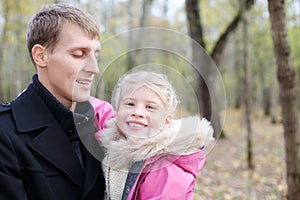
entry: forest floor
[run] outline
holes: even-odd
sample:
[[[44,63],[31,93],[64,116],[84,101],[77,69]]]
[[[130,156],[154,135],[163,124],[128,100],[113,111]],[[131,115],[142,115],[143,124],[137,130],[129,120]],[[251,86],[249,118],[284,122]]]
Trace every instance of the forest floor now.
[[[195,200],[247,200],[285,200],[287,187],[285,177],[285,163],[283,129],[281,123],[272,124],[270,118],[264,116],[256,112],[252,118],[253,146],[253,156],[254,170],[247,169],[246,140],[246,129],[242,110],[227,109],[224,127],[226,138],[217,140],[216,144],[207,156],[207,160],[197,179],[197,183],[195,187],[194,196]]]

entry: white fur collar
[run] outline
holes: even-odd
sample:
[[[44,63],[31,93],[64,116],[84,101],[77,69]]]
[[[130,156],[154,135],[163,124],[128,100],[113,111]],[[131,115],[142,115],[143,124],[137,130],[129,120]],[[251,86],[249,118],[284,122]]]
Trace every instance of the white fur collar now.
[[[144,160],[159,154],[171,154],[180,155],[192,153],[197,151],[201,148],[209,143],[209,142],[214,140],[213,135],[213,130],[210,122],[205,119],[201,119],[198,117],[189,117],[185,118],[173,120],[171,126],[164,131],[151,138],[135,138],[131,137],[126,139],[119,131],[114,118],[106,122],[107,128],[104,129],[101,134],[101,140],[102,144],[107,150],[108,159],[107,164],[116,168],[127,168],[134,162]]]

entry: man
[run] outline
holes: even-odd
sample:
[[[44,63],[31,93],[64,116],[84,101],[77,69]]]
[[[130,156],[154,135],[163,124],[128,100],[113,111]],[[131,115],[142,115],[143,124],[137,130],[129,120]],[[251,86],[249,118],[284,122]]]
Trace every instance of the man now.
[[[27,44],[30,55],[37,72],[33,77],[32,82],[25,91],[11,102],[0,105],[0,199],[61,200],[98,199],[104,199],[105,182],[102,171],[101,164],[87,149],[97,152],[97,144],[94,138],[94,134],[97,130],[94,126],[94,113],[91,104],[90,90],[94,76],[99,73],[97,62],[97,57],[100,51],[100,45],[99,41],[100,33],[96,22],[90,15],[75,7],[65,4],[54,4],[43,8],[33,16],[29,23],[29,27],[27,35]],[[102,109],[99,121],[104,121],[113,115],[111,105],[103,101],[98,101],[97,107]]]

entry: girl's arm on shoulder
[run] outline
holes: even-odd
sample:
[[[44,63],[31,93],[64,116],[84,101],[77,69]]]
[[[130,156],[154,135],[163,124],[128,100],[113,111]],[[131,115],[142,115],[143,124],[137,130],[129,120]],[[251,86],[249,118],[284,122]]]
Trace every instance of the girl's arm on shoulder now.
[[[95,120],[95,124],[98,129],[99,127],[99,130],[103,130],[104,127],[105,129],[105,122],[110,119],[114,117],[115,115],[113,108],[111,104],[107,102],[91,96],[89,100],[94,109]]]

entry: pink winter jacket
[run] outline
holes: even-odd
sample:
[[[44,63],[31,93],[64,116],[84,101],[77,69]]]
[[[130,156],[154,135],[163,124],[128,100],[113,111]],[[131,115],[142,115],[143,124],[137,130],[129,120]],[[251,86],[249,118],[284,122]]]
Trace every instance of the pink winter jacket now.
[[[196,181],[196,177],[200,170],[203,166],[205,161],[205,147],[213,138],[213,130],[210,124],[207,120],[196,117],[181,118],[183,119],[174,120],[168,129],[151,138],[137,138],[133,137],[125,138],[119,131],[114,118],[106,122],[107,127],[100,133],[101,141],[102,145],[107,149],[107,164],[110,168],[119,169],[123,169],[130,168],[124,187],[120,185],[120,189],[123,193],[122,199],[135,200],[192,200],[194,187]]]
[[[108,164],[114,168],[131,168],[128,173],[125,185],[119,188],[124,191],[122,199],[134,200],[136,199],[143,200],[193,200],[193,193],[197,175],[205,163],[205,146],[213,140],[213,130],[208,120],[195,117],[190,117],[174,120],[169,128],[161,133],[150,139],[132,138],[125,138],[119,131],[113,118],[115,115],[111,105],[104,101],[91,97],[90,102],[94,108],[95,112],[95,122],[100,131],[96,135],[97,140],[110,152]]]
[[[147,160],[143,168],[144,169],[151,165],[150,171],[145,171],[144,173],[140,173],[131,189],[127,199],[131,199],[152,200],[156,199],[165,200],[193,200],[193,194],[196,178],[200,170],[203,166],[205,162],[205,150],[203,149],[192,154],[177,156],[179,155],[164,155],[166,156],[159,155],[151,158]],[[126,190],[124,191],[126,195]]]

